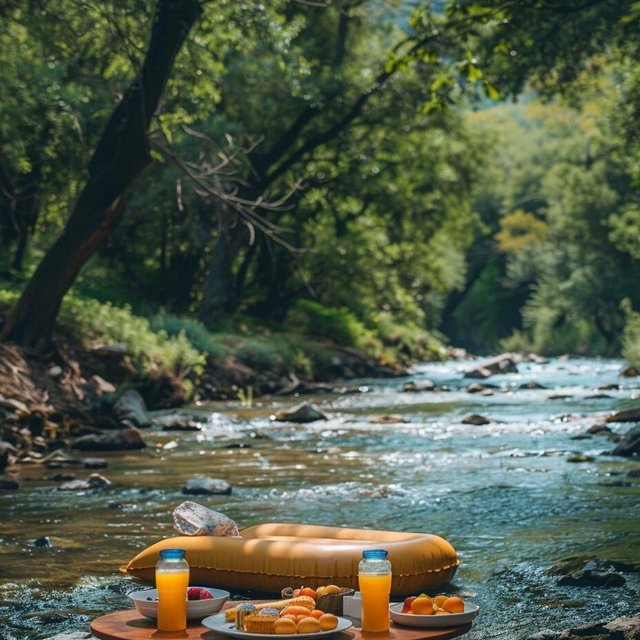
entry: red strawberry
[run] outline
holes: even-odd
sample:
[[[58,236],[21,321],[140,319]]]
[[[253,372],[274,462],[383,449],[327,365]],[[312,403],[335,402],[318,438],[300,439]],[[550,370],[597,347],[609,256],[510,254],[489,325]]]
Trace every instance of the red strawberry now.
[[[188,600],[197,600],[201,599],[202,589],[199,587],[189,587],[187,591],[187,594]]]
[[[201,589],[200,594],[200,600],[213,599],[213,595],[211,593],[205,589]]]

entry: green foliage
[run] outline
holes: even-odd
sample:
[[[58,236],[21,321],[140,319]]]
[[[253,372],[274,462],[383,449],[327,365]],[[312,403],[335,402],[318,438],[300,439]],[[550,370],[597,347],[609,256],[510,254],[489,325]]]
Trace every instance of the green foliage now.
[[[201,353],[206,354],[209,358],[214,360],[223,358],[227,351],[224,347],[223,340],[219,334],[215,334],[206,329],[203,324],[190,318],[184,318],[169,314],[163,314],[152,316],[150,322],[150,326],[154,331],[163,332],[172,337],[184,336],[197,351]]]
[[[165,331],[153,331],[150,322],[145,318],[134,315],[129,307],[118,307],[110,303],[104,303],[67,296],[60,314],[60,321],[81,341],[87,345],[101,343],[124,343],[131,355],[134,366],[141,371],[145,371],[160,368],[170,371],[182,378],[190,374],[200,372],[205,363],[202,353],[195,349],[182,332],[170,337]]]
[[[502,352],[518,352],[522,353],[535,352],[532,343],[531,338],[527,332],[517,329],[508,336],[499,340],[497,344]]]
[[[600,83],[594,83],[593,93],[586,90],[578,110],[558,101],[547,105],[531,100],[470,115],[470,122],[496,138],[494,162],[487,168],[484,189],[479,191],[483,201],[493,203],[485,214],[488,223],[495,230],[492,250],[501,252],[502,265],[490,272],[485,261],[478,277],[455,313],[455,319],[472,318],[477,329],[473,341],[484,350],[492,350],[492,332],[494,344],[527,344],[529,349],[548,353],[575,352],[612,355],[619,352],[624,319],[619,308],[620,300],[626,296],[638,300],[638,291],[634,283],[640,275],[640,263],[629,259],[634,249],[634,204],[624,202],[629,199],[628,181],[619,164],[603,160],[610,155],[607,147],[616,141],[605,137],[602,113],[609,105],[609,96],[597,94]]]
[[[441,358],[444,352],[445,338],[437,332],[429,331],[418,325],[408,325],[398,324],[393,314],[386,312],[381,312],[372,317],[372,323],[375,328],[376,335],[387,348],[389,353],[394,354],[393,359],[403,359],[407,362],[418,360],[426,361],[437,360]]]
[[[630,203],[621,208],[620,213],[611,215],[608,220],[611,230],[609,234],[609,238],[614,245],[620,250],[629,254],[636,260],[640,260],[640,206],[636,203]]]
[[[640,307],[639,203],[633,184],[640,175],[637,103],[640,95],[636,3],[521,3],[488,0],[424,3],[410,12],[405,3],[358,2],[347,5],[290,2],[244,3],[223,0],[203,4],[203,16],[179,57],[154,126],[154,163],[136,184],[120,226],[84,271],[62,313],[87,340],[126,341],[140,367],[166,366],[181,373],[200,366],[202,354],[218,365],[230,354],[248,364],[278,371],[312,372],[326,354],[291,336],[210,332],[193,317],[209,292],[207,276],[221,260],[217,242],[230,235],[221,283],[233,294],[218,327],[239,316],[277,329],[285,317],[287,326],[365,350],[382,359],[438,356],[443,325],[474,347],[491,350],[503,339],[542,350],[616,353],[624,321],[620,299]],[[8,269],[18,244],[11,198],[35,188],[25,228],[31,237],[26,274],[60,229],[84,179],[85,163],[117,96],[137,72],[155,4],[152,0],[121,0],[90,4],[61,0],[43,8],[37,3],[9,3],[3,8],[0,35],[0,265]],[[563,93],[567,100],[539,101],[529,91],[513,104],[488,105],[510,91],[520,91],[531,77],[540,90]],[[234,215],[241,208],[252,215],[258,235],[254,243]],[[167,146],[185,161],[181,170],[168,160]],[[274,233],[296,248],[293,253],[273,239]],[[259,232],[273,223],[275,231],[268,238]],[[455,103],[477,109],[461,114]],[[212,190],[231,196],[226,205]],[[111,305],[78,300],[93,297]],[[539,33],[555,34],[542,42]]]
[[[268,371],[278,376],[286,376],[292,371],[302,377],[313,379],[316,366],[326,360],[327,356],[310,341],[302,338],[297,333],[287,334],[278,334],[257,330],[250,332],[239,330],[234,333],[209,331],[202,323],[189,318],[184,318],[168,314],[160,314],[152,318],[151,323],[152,329],[172,337],[184,336],[197,351],[205,355],[209,364],[214,367],[225,366],[225,361],[230,358],[259,371]]]
[[[517,208],[516,210],[505,216],[500,221],[500,226],[501,230],[495,236],[500,251],[507,254],[520,252],[528,246],[542,242],[548,233],[548,227],[546,223],[530,213]]]
[[[373,335],[346,307],[338,308],[327,307],[317,302],[305,299],[297,300],[287,316],[287,326],[294,330],[311,335],[325,337],[339,344],[354,347],[363,347],[372,341]]]
[[[640,314],[632,309],[630,301],[626,298],[621,304],[622,309],[625,314],[626,321],[622,339],[622,355],[631,366],[640,367]]]

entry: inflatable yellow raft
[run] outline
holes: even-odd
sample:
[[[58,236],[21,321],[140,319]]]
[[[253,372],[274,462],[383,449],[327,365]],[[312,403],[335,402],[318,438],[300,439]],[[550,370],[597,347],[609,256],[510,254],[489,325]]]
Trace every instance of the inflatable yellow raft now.
[[[403,596],[440,588],[452,579],[460,562],[452,545],[442,538],[431,534],[345,528],[300,524],[268,523],[243,529],[238,537],[196,536],[182,536],[165,539],[152,545],[133,558],[123,570],[134,577],[147,582],[154,582],[154,570],[160,550],[166,548],[184,548],[191,571],[191,583],[228,589],[278,593],[285,587],[307,586],[314,587],[330,583],[357,589],[357,568],[364,548],[385,548],[393,569],[392,596]]]

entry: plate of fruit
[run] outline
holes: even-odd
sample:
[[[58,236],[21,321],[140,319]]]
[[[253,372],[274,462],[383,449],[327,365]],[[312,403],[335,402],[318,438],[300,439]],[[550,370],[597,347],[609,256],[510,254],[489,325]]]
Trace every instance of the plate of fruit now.
[[[433,597],[423,594],[409,597],[400,603],[394,603],[390,605],[390,616],[393,622],[399,625],[424,628],[440,628],[463,625],[471,622],[479,614],[479,607],[457,596],[443,595]]]
[[[203,618],[212,614],[220,610],[230,595],[230,592],[215,588],[195,586],[188,587],[186,596],[187,602],[187,618],[190,620],[195,620]],[[146,589],[132,592],[128,594],[134,602],[137,609],[141,615],[151,618],[157,618],[158,596],[157,589]]]

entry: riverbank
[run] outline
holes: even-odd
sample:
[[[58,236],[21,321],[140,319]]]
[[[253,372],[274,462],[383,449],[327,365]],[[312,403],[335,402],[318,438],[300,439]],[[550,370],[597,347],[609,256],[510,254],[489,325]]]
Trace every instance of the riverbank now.
[[[106,440],[105,449],[130,449],[142,446],[140,438],[130,430],[127,437],[124,428],[149,427],[148,410],[178,408],[189,402],[193,404],[224,400],[250,401],[268,394],[286,395],[329,391],[345,387],[351,379],[402,375],[406,371],[397,363],[386,365],[358,350],[317,339],[294,338],[300,350],[297,361],[286,362],[286,354],[277,355],[278,341],[287,340],[287,336],[274,338],[271,357],[279,362],[278,367],[270,366],[269,360],[242,356],[243,346],[256,338],[247,334],[231,338],[237,349],[220,355],[207,354],[198,370],[175,372],[159,365],[141,368],[126,343],[96,344],[87,348],[63,332],[56,335],[56,347],[48,354],[32,354],[12,344],[0,344],[0,473],[13,462],[23,457],[40,457],[58,449],[67,447],[74,438],[107,430],[121,429],[123,437],[111,434]],[[267,345],[269,337],[261,336]]]

